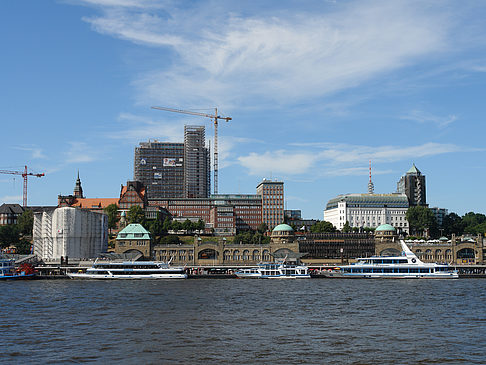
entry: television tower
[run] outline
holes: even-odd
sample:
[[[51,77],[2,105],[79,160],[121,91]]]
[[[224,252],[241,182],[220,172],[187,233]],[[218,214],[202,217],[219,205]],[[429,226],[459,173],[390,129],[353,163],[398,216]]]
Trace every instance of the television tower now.
[[[368,193],[370,194],[374,194],[374,185],[372,181],[371,163],[371,159],[369,162],[369,176],[368,189]]]

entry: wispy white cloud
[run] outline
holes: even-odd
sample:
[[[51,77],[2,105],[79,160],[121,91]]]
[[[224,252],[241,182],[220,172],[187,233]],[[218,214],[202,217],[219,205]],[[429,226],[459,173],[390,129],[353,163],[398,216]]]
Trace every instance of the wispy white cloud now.
[[[259,153],[253,152],[246,156],[242,156],[238,158],[239,163],[253,175],[263,175],[271,173],[287,176],[310,173],[321,176],[336,176],[363,175],[368,173],[367,163],[370,159],[375,163],[386,163],[410,160],[425,157],[457,152],[466,152],[471,150],[451,144],[428,143],[417,146],[377,146],[379,147],[354,145],[325,143],[321,144],[293,144],[302,147],[299,151],[282,150]],[[393,172],[391,170],[374,170],[374,175]]]
[[[84,142],[68,142],[69,148],[65,153],[65,164],[82,163],[86,163],[94,161],[102,157],[100,151]]]
[[[444,128],[455,122],[458,118],[456,115],[440,116],[435,115],[428,112],[423,111],[419,110],[413,110],[407,115],[401,116],[400,119],[409,120],[415,121],[422,124],[429,123],[434,124],[440,128]]]
[[[105,7],[120,8],[118,7],[133,8],[157,8],[162,6],[161,4],[165,1],[157,0],[78,0],[79,3],[90,5]]]
[[[471,70],[478,72],[486,72],[486,65],[476,65],[470,68],[473,69]]]
[[[388,72],[412,64],[426,55],[437,55],[449,47],[448,32],[452,23],[445,12],[427,8],[408,1],[362,1],[332,6],[333,11],[310,13],[302,9],[289,12],[278,11],[270,15],[262,14],[244,17],[219,3],[213,4],[211,17],[204,16],[205,2],[183,9],[164,4],[159,12],[139,10],[135,12],[126,10],[127,4],[113,9],[112,1],[105,0],[107,6],[102,15],[85,18],[96,31],[136,43],[170,48],[176,56],[173,66],[158,72],[153,71],[135,82],[141,103],[158,102],[175,105],[206,102],[210,105],[250,104],[255,100],[280,103],[295,103],[354,87]],[[92,0],[100,5],[104,2]]]
[[[38,147],[32,146],[16,146],[15,149],[30,152],[31,154],[31,158],[36,159],[44,159],[48,157],[44,154],[44,153],[43,149]]]
[[[8,195],[0,198],[0,201],[3,203],[15,203],[22,204],[23,197],[21,195],[13,196],[8,196]]]
[[[171,118],[165,118],[156,111],[154,111],[154,119],[130,113],[121,113],[118,117],[119,126],[116,131],[112,131],[107,134],[108,138],[128,141],[134,143],[150,139],[157,139],[166,142],[182,142],[184,127],[185,124],[197,124],[194,118],[174,116]]]
[[[361,176],[366,175],[369,173],[369,169],[366,167],[349,167],[347,168],[343,168],[329,169],[325,171],[325,175],[330,176]],[[394,171],[389,169],[387,170],[380,170],[374,169],[373,171],[373,175],[381,175],[393,173]]]
[[[250,174],[267,176],[274,173],[288,175],[294,175],[306,173],[314,164],[317,160],[317,157],[314,153],[303,152],[298,153],[282,150],[272,152],[268,151],[262,154],[260,154],[253,152],[246,156],[239,157],[238,160],[241,165],[249,170]]]

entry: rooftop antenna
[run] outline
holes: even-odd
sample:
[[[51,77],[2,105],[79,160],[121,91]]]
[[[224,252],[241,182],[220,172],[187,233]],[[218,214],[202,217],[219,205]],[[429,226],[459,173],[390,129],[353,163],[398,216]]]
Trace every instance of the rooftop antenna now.
[[[374,192],[374,185],[372,181],[371,163],[371,159],[369,162],[369,177],[368,188],[368,192],[369,194],[373,194]]]

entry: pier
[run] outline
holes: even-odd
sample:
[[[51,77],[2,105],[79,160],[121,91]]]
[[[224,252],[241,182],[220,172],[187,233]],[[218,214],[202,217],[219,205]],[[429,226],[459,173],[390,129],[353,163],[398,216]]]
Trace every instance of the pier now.
[[[234,266],[212,265],[204,265],[198,266],[192,265],[188,265],[185,269],[189,279],[200,279],[207,278],[222,279],[237,278],[234,273],[236,270],[251,266]],[[92,266],[92,262],[78,262],[70,265],[62,264],[39,265],[35,267],[39,274],[36,278],[40,279],[61,279],[68,278],[67,273],[70,272],[85,271]],[[451,265],[452,268],[458,270],[459,278],[486,278],[486,265]],[[313,265],[309,265],[309,269],[312,278],[326,278],[320,272],[331,269],[336,266],[330,265],[322,266]]]

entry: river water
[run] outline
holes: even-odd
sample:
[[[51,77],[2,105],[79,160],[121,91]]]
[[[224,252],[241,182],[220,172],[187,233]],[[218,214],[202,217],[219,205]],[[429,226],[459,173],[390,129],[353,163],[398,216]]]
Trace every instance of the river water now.
[[[51,280],[0,282],[2,297],[0,304],[0,363],[82,363],[171,364],[421,364],[486,364],[486,279],[437,280],[321,279],[294,280],[226,279],[195,279],[191,280],[103,281]]]

